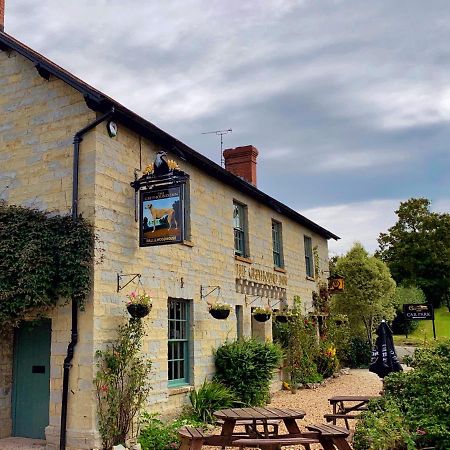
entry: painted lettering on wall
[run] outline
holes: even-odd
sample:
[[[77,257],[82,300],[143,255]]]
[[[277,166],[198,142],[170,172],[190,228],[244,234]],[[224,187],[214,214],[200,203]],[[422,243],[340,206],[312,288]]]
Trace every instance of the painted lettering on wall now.
[[[287,276],[269,271],[253,268],[254,267],[249,268],[243,265],[236,264],[236,278],[245,280],[254,281],[272,286],[287,286]]]

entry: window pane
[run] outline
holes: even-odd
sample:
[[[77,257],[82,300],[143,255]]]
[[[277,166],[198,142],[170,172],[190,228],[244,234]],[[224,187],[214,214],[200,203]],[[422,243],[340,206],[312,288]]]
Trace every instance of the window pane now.
[[[310,237],[304,236],[305,259],[306,273],[307,276],[312,277],[314,276],[313,267],[313,262],[312,245],[312,241]]]
[[[246,235],[247,231],[246,218],[246,211],[245,206],[235,203],[234,202],[233,216],[234,240],[235,254],[241,256],[248,256],[246,250]]]
[[[189,313],[188,315],[189,302],[181,300],[171,300],[169,302],[169,308],[168,333],[169,337],[168,350],[168,379],[174,381],[179,380],[181,383],[187,381],[188,353],[188,340],[189,336],[188,331],[188,325]]]
[[[272,221],[272,230],[273,252],[273,259],[275,267],[283,267],[282,248],[282,225],[278,222]]]

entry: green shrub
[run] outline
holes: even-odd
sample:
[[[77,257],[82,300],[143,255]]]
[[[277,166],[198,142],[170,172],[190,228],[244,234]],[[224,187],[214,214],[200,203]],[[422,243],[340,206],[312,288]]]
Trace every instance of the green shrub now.
[[[157,414],[153,414],[143,413],[141,417],[141,431],[137,441],[141,444],[143,450],[170,450],[177,449],[180,443],[178,435],[178,429],[185,425],[201,426],[201,423],[191,419],[182,418],[166,423],[163,422],[159,419]]]
[[[82,308],[91,289],[95,238],[92,226],[80,217],[75,220],[70,216],[63,216],[18,206],[7,205],[0,200],[0,328],[5,329],[7,325],[16,325],[30,311],[45,311],[57,305],[60,300],[67,302],[71,297]]]
[[[403,415],[397,404],[391,399],[383,397],[369,402],[368,411],[363,413],[361,418],[356,425],[356,430],[353,441],[353,446],[355,450],[402,450],[406,449],[411,450],[417,448],[411,438]]]
[[[189,396],[192,408],[191,416],[199,421],[207,423],[213,423],[215,420],[213,414],[214,411],[221,409],[229,408],[237,404],[235,395],[228,387],[217,381],[207,381],[205,380],[201,387],[197,390],[192,391]]]
[[[325,378],[331,377],[337,370],[339,365],[339,362],[336,356],[336,347],[330,342],[325,341],[321,343],[319,352],[315,358],[315,362],[317,366],[317,372]]]
[[[104,449],[108,449],[117,444],[125,444],[128,438],[133,438],[132,427],[134,419],[138,414],[143,406],[150,390],[148,379],[151,367],[151,361],[141,356],[140,351],[144,334],[143,326],[140,320],[134,320],[118,328],[118,338],[105,350],[96,352],[98,370],[94,382],[96,388],[99,431]]]
[[[224,384],[231,389],[239,400],[245,404],[254,406],[265,404],[269,398],[269,389],[274,369],[280,366],[282,355],[282,349],[276,344],[265,342],[261,342],[250,339],[244,339],[231,342],[226,342],[215,351],[216,379]]]
[[[385,379],[385,395],[383,399],[374,403],[370,402],[368,415],[358,424],[355,439],[360,446],[354,449],[389,450],[393,448],[400,449],[406,448],[411,449],[431,446],[439,450],[445,450],[450,448],[450,342],[444,342],[432,348],[416,350],[412,362],[414,369],[410,371],[389,374]],[[380,440],[378,446],[365,446],[373,440],[375,435]],[[388,441],[389,435],[396,436],[394,448]],[[388,424],[382,417],[391,415],[400,417],[389,419]],[[404,429],[405,433],[400,433],[399,429]],[[386,439],[385,444],[381,444]]]
[[[347,364],[352,368],[368,368],[371,358],[371,347],[369,343],[366,339],[359,337],[351,337],[348,353],[348,359]]]
[[[318,373],[317,366],[315,361],[319,351],[315,326],[314,322],[310,319],[305,317],[301,314],[301,305],[299,300],[297,299],[294,305],[293,313],[288,325],[288,335],[287,366],[292,384],[296,385],[321,381],[324,378]]]

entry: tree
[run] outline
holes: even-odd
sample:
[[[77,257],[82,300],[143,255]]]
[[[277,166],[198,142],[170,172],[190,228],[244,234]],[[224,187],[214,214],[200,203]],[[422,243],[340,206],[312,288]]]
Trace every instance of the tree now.
[[[369,256],[361,244],[356,243],[346,255],[337,259],[336,266],[336,272],[345,277],[345,288],[344,292],[337,294],[333,297],[332,307],[334,312],[344,314],[348,316],[350,329],[353,335],[365,334],[372,345],[372,334],[381,319],[392,320],[395,315],[394,295],[396,284],[392,278],[386,264],[374,256]]]
[[[423,198],[412,198],[404,202],[401,202],[399,208],[396,212],[398,219],[395,225],[389,229],[387,233],[381,233],[378,239],[380,250],[375,254],[387,263],[396,282],[404,285],[418,286],[424,293],[427,301],[437,306],[449,301],[450,291],[450,214],[445,213],[441,214],[430,211],[430,200]]]
[[[410,286],[408,287],[398,286],[395,291],[394,296],[394,302],[396,306],[396,316],[392,323],[392,329],[395,334],[409,334],[418,327],[420,321],[414,320],[407,320],[403,313],[403,304],[417,304],[425,302],[425,297],[422,290],[416,287]]]

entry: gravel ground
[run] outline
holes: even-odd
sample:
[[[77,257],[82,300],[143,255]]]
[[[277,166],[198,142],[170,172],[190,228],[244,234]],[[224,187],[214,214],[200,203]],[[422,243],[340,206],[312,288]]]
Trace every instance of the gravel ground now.
[[[326,385],[313,389],[299,389],[295,395],[288,391],[279,391],[274,394],[270,406],[273,407],[302,409],[306,412],[306,416],[299,424],[304,426],[308,424],[324,422],[323,414],[332,412],[331,407],[328,402],[328,398],[338,395],[378,395],[382,388],[382,383],[378,376],[370,372],[366,369],[353,369],[347,374],[330,380]],[[304,447],[298,446],[289,446],[282,449],[299,449]],[[282,425],[279,433],[285,433],[286,431]],[[217,447],[207,447],[204,449],[217,449]],[[322,446],[311,446],[320,450]],[[355,420],[349,421],[354,426]],[[343,426],[343,424],[338,421],[338,425]],[[221,432],[217,428],[216,433]],[[227,449],[232,449],[232,447],[227,447]]]

